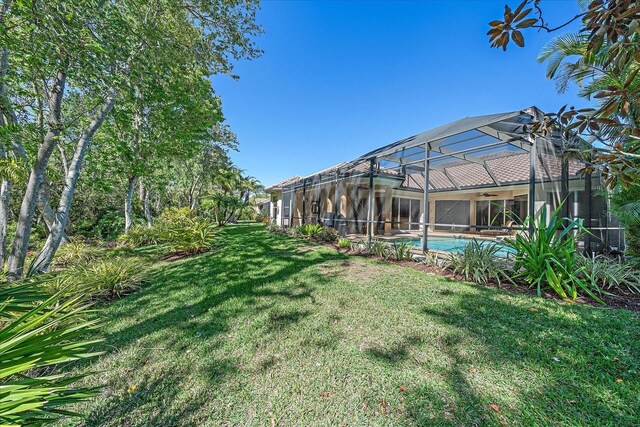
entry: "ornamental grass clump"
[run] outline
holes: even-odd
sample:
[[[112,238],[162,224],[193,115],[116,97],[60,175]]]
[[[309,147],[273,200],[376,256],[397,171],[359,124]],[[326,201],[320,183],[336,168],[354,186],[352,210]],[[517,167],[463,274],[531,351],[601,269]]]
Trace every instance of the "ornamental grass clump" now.
[[[461,275],[467,280],[486,285],[492,282],[499,284],[506,281],[511,281],[507,272],[507,266],[504,261],[496,255],[500,248],[494,244],[483,244],[473,238],[460,252],[451,254],[448,259],[444,263],[444,267],[455,274]]]
[[[99,255],[99,250],[95,247],[88,244],[81,239],[74,238],[60,246],[60,247],[56,253],[54,260],[57,265],[62,266],[68,266],[74,264],[86,262],[93,260]]]
[[[136,248],[160,244],[163,240],[161,227],[157,225],[150,227],[143,225],[135,225],[124,234],[118,237],[118,243],[122,246],[130,248]]]
[[[391,244],[387,244],[386,249],[386,257],[393,259],[397,261],[412,260],[413,258],[412,251],[413,247],[408,242],[404,241],[396,241],[394,240]]]
[[[581,268],[584,278],[590,282],[591,286],[604,292],[613,292],[618,294],[631,293],[640,293],[640,271],[633,267],[632,265],[626,264],[620,260],[612,259],[606,257],[602,255],[598,255],[592,258],[578,254],[578,264]]]
[[[65,270],[48,281],[45,286],[54,292],[61,292],[90,301],[106,301],[118,299],[139,289],[145,280],[144,265],[137,260],[117,257],[102,259],[98,261],[74,266]]]

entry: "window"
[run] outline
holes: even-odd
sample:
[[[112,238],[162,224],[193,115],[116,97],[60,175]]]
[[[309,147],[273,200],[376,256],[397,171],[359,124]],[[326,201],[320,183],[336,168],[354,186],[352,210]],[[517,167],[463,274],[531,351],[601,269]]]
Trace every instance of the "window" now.
[[[500,227],[505,226],[511,222],[520,223],[526,218],[528,206],[527,195],[522,196],[518,196],[513,199],[482,201],[476,201],[476,227],[481,228]]]
[[[489,201],[476,201],[476,225],[485,227],[489,225]]]
[[[470,202],[466,200],[437,200],[435,203],[435,230],[441,230],[460,231],[468,229],[468,226],[470,222]]]
[[[418,199],[411,199],[394,197],[392,200],[392,229],[411,230],[418,230],[419,228],[422,201]]]
[[[505,200],[501,200],[497,201],[492,201],[490,204],[490,222],[492,226],[503,226],[505,223]]]

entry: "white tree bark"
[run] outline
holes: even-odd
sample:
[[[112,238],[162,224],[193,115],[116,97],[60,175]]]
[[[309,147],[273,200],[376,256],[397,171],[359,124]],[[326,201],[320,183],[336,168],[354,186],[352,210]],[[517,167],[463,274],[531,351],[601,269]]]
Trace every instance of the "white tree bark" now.
[[[44,177],[46,167],[57,142],[62,129],[61,104],[64,93],[66,81],[66,70],[62,68],[57,72],[51,92],[50,103],[50,111],[48,117],[48,130],[42,143],[39,147],[35,161],[32,167],[22,202],[17,224],[16,232],[8,259],[7,268],[9,275],[16,277],[21,277],[24,269],[24,263],[29,243],[32,223],[39,194]]]
[[[144,184],[144,180],[140,178],[139,183],[139,194],[140,200],[142,204],[145,218],[147,223],[147,227],[150,228],[152,225],[152,220],[153,222],[150,203],[149,196],[149,192],[147,188]]]
[[[10,180],[3,180],[0,186],[0,267],[3,267],[7,257],[7,228],[10,211],[9,209],[10,195],[12,184]]]
[[[125,198],[125,210],[124,208],[125,214],[125,233],[128,232],[133,225],[132,210],[132,205],[133,195],[135,191],[135,187],[137,182],[137,177],[128,177],[128,189],[127,194]]]
[[[65,184],[61,196],[53,225],[43,248],[34,261],[34,266],[38,272],[45,272],[48,268],[65,234],[64,231],[67,224],[70,211],[78,179],[80,175],[85,155],[95,133],[102,124],[116,102],[117,92],[113,87],[110,91],[105,103],[92,120],[79,139],[75,149],[73,157],[68,166],[69,172],[65,179]]]

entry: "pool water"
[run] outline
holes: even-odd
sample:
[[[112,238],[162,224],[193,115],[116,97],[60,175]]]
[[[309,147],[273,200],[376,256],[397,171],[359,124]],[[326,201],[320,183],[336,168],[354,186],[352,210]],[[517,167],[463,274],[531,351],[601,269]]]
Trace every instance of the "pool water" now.
[[[428,249],[432,250],[449,252],[453,253],[462,251],[468,244],[474,240],[473,238],[456,237],[428,236]],[[499,242],[491,240],[477,239],[478,242],[482,245],[487,245],[494,244],[499,248],[495,255],[504,258],[508,258],[515,252],[513,248],[507,246]],[[414,246],[420,248],[422,244],[419,238],[403,240],[410,243]]]

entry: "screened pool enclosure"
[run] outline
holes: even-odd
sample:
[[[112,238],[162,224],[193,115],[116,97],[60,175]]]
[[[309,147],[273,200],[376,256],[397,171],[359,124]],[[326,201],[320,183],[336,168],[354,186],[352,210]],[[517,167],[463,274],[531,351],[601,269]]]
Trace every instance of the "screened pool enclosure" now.
[[[336,228],[342,234],[360,235],[368,239],[378,236],[408,235],[421,238],[423,248],[427,249],[430,236],[455,235],[495,240],[522,231],[522,220],[529,215],[536,216],[545,208],[549,213],[566,201],[562,206],[564,216],[584,219],[584,225],[593,232],[585,237],[585,250],[590,252],[611,249],[623,250],[623,235],[614,219],[608,213],[608,201],[597,177],[577,173],[585,166],[580,160],[561,155],[565,144],[560,134],[543,137],[532,137],[525,127],[544,115],[536,107],[519,111],[464,118],[381,147],[350,161],[344,162],[305,177],[294,177],[269,187],[272,220],[285,227],[313,222]]]

